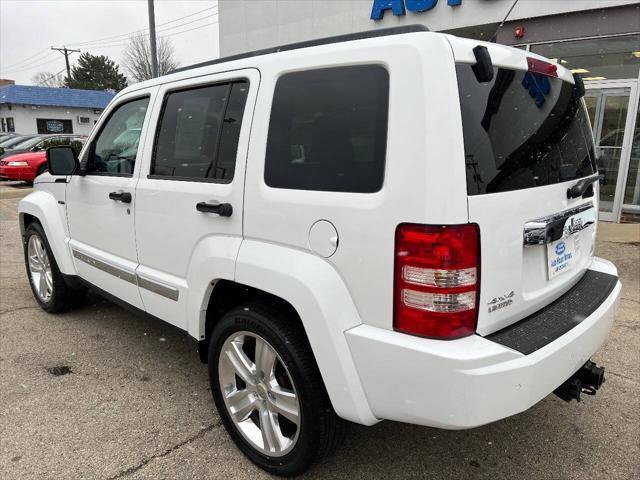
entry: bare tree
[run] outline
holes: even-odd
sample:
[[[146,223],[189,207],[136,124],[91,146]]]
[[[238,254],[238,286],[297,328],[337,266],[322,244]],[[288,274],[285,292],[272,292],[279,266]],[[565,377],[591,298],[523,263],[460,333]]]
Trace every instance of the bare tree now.
[[[149,39],[145,34],[131,37],[124,53],[123,62],[125,69],[132,79],[138,82],[152,78],[151,56]],[[159,75],[164,75],[177,68],[179,64],[175,58],[175,50],[171,43],[167,38],[159,37],[157,46],[158,64],[158,71]]]
[[[60,88],[64,87],[65,77],[61,72],[54,74],[47,72],[39,72],[32,77],[32,83],[39,86]]]

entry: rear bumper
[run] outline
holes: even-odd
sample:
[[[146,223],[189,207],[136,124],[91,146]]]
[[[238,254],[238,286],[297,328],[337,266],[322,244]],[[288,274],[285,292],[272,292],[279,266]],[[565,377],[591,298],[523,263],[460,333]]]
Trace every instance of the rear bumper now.
[[[619,280],[612,291],[589,316],[553,341],[527,355],[478,335],[451,341],[430,340],[365,325],[360,325],[346,332],[347,340],[371,409],[378,418],[450,429],[472,428],[516,414],[529,408],[553,391],[574,373],[594,354],[604,341],[613,323],[621,287]],[[595,259],[590,269],[617,276],[616,266],[604,260]]]

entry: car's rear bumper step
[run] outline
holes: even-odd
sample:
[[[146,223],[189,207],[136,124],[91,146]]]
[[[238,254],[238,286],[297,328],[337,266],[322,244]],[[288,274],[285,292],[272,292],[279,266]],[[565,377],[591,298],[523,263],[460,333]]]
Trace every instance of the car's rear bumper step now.
[[[618,276],[592,270],[588,270],[575,286],[560,298],[531,315],[516,323],[485,337],[490,340],[522,353],[528,355],[549,344],[566,333],[587,318],[601,305],[614,289],[618,281]]]

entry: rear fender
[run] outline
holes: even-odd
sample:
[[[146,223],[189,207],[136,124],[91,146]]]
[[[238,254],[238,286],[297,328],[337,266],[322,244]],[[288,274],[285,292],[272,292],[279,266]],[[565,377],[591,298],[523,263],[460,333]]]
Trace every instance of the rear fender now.
[[[315,255],[288,247],[251,240],[244,240],[241,246],[236,265],[236,282],[259,289],[286,300],[295,308],[301,319],[332,404],[337,414],[341,417],[360,424],[371,425],[379,421],[371,411],[350,353],[344,332],[349,329],[362,323],[359,315],[343,280],[329,262]]]

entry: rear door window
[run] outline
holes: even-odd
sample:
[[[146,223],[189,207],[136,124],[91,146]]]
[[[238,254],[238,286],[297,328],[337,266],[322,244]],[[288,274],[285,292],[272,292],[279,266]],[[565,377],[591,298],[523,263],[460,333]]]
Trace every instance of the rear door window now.
[[[389,86],[389,77],[386,69],[378,65],[364,65],[321,69],[284,74],[276,84],[270,120],[265,166],[265,181],[270,187],[292,189],[344,192],[371,193],[381,189],[384,175],[387,129]]]
[[[249,84],[245,80],[177,91],[167,94],[156,138],[150,177],[182,180],[213,181],[223,183],[231,182],[234,175],[239,135]]]
[[[484,83],[478,82],[469,64],[456,65],[463,127],[468,195],[502,192],[548,185],[573,180],[590,175],[596,172],[592,135],[586,110],[573,85],[558,78],[549,77],[524,71],[500,68],[495,70],[493,81]]]

